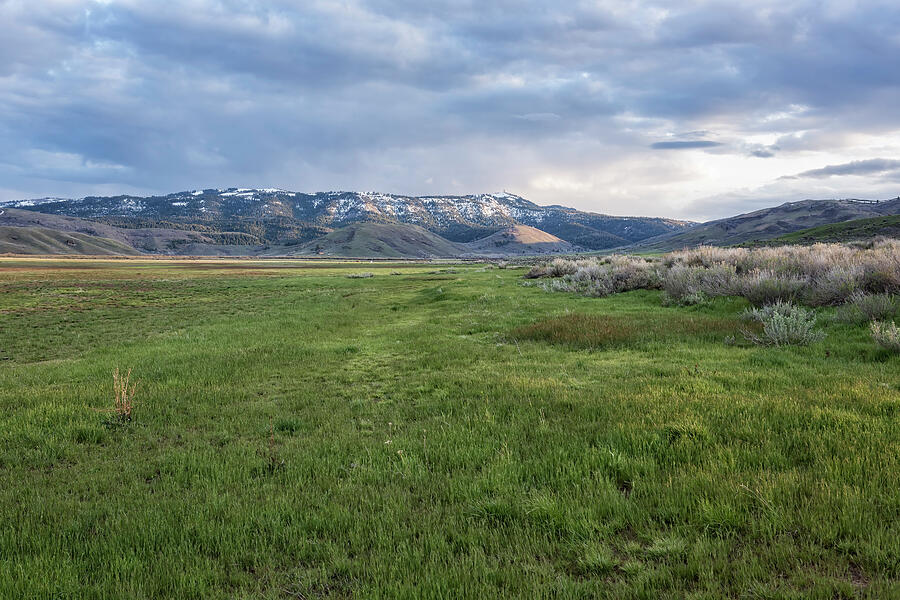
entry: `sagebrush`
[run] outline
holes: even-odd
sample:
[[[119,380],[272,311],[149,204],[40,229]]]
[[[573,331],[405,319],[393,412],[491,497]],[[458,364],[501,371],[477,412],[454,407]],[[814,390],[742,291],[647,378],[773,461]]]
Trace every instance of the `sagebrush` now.
[[[895,353],[900,353],[900,330],[894,322],[885,322],[873,321],[870,326],[870,329],[873,340],[880,346],[885,349]]]
[[[756,249],[705,247],[673,252],[658,258],[615,255],[605,257],[572,259],[560,258],[533,266],[525,277],[554,279],[562,282],[544,286],[549,290],[574,292],[592,296],[602,296],[634,289],[664,289],[666,303],[685,305],[701,303],[710,298],[722,296],[742,296],[755,306],[763,306],[780,301],[816,307],[843,305],[862,294],[891,295],[900,293],[900,240],[881,240],[865,246],[844,244],[818,244],[811,246],[764,247]]]

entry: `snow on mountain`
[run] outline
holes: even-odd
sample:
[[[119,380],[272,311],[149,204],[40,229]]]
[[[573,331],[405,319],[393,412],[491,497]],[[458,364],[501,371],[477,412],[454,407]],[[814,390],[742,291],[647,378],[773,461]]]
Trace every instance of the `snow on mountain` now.
[[[560,206],[540,206],[509,192],[475,194],[462,196],[432,195],[419,197],[373,192],[336,191],[313,193],[292,192],[276,188],[230,188],[185,191],[163,196],[139,197],[126,195],[110,197],[87,197],[76,200],[54,198],[1,202],[0,206],[33,210],[46,213],[89,218],[123,217],[162,221],[232,221],[236,219],[286,219],[304,226],[334,228],[365,221],[408,223],[418,225],[455,241],[466,241],[516,225],[525,225],[541,229],[579,246],[590,248],[609,247],[683,229],[689,223],[667,219],[611,216],[584,212]]]

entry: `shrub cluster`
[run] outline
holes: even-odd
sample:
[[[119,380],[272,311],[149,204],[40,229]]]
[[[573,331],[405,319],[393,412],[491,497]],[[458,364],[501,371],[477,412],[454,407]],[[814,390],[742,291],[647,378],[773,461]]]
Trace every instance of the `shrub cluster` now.
[[[535,265],[525,277],[559,279],[564,283],[547,286],[551,289],[584,293],[588,295],[602,295],[635,289],[664,289],[669,303],[694,304],[710,297],[741,295],[757,307],[780,301],[787,301],[814,307],[842,305],[861,293],[873,295],[900,295],[900,240],[882,240],[867,247],[839,244],[818,244],[810,246],[765,247],[756,249],[705,247],[669,253],[660,259],[618,255],[587,259],[556,258],[546,263]]]
[[[588,296],[600,297],[638,289],[658,289],[660,285],[659,265],[637,257],[614,255],[602,259],[570,260],[558,258],[546,264],[533,267],[525,277],[548,277],[554,279],[544,288],[553,291],[577,292]]]
[[[814,329],[815,315],[799,307],[839,306],[838,319],[852,322],[880,322],[872,327],[873,337],[886,340],[885,347],[891,348],[890,334],[897,329],[891,321],[900,311],[900,240],[884,239],[865,244],[817,244],[810,246],[765,247],[756,249],[705,247],[672,252],[658,259],[619,255],[586,259],[556,258],[546,263],[535,265],[525,277],[550,279],[541,286],[548,290],[579,293],[590,296],[602,296],[637,289],[663,289],[665,304],[695,305],[717,296],[743,296],[754,306],[771,311],[761,321],[763,334],[753,334],[757,342],[777,345],[815,341],[821,334]]]

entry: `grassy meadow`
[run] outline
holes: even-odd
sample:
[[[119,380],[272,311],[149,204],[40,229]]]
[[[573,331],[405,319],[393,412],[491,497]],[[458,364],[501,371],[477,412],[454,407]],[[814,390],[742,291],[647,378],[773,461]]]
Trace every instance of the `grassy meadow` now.
[[[476,265],[276,261],[55,260],[0,258],[0,598],[900,598],[900,356],[878,349],[866,328],[829,319],[835,308],[818,308],[825,339],[803,347],[758,347],[742,341],[744,298],[718,297],[694,306],[663,306],[660,290],[640,290],[598,298],[522,286],[525,270]],[[137,384],[131,421],[112,414],[114,369],[130,370]]]

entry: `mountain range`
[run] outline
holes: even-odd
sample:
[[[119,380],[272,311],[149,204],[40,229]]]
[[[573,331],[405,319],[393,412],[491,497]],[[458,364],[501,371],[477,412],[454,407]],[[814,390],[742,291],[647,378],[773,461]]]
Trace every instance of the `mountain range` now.
[[[700,224],[681,220],[647,217],[620,217],[587,212],[561,206],[540,206],[512,193],[418,197],[368,192],[323,192],[311,194],[274,189],[227,189],[192,190],[163,196],[94,196],[77,199],[49,198],[0,202],[0,253],[22,253],[220,255],[312,255],[354,257],[493,257],[616,250],[661,251],[704,244],[727,245],[766,242],[810,228],[868,218],[900,214],[900,198],[882,201],[845,199],[799,201]],[[850,228],[841,231],[873,231],[872,227]]]
[[[0,203],[0,208],[25,210],[49,215],[83,219],[125,230],[152,229],[164,238],[162,245],[146,235],[133,245],[141,251],[183,254],[188,251],[218,250],[197,246],[245,246],[243,252],[296,254],[315,240],[342,228],[361,223],[374,223],[417,226],[452,243],[468,244],[502,232],[521,237],[514,229],[519,226],[531,227],[552,236],[531,249],[538,251],[601,250],[625,245],[664,234],[681,231],[694,224],[683,220],[646,217],[619,217],[581,211],[561,206],[540,206],[511,193],[418,197],[368,192],[323,192],[311,194],[274,189],[245,189],[231,188],[188,191],[161,196],[141,197],[137,196],[87,197],[78,199],[44,198]],[[513,246],[488,242],[492,254]],[[163,234],[163,230],[194,232],[194,236],[170,233]]]

